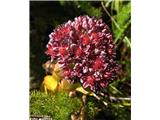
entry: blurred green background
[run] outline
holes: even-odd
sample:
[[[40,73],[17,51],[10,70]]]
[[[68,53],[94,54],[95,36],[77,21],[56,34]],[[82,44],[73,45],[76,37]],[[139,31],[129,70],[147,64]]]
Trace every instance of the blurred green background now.
[[[45,72],[41,65],[46,62],[50,58],[44,53],[46,50],[46,45],[49,40],[49,35],[57,25],[61,24],[69,20],[73,20],[76,16],[83,15],[95,16],[98,18],[102,18],[105,23],[109,26],[113,34],[113,39],[116,45],[117,55],[117,60],[121,66],[121,70],[118,79],[113,82],[107,89],[108,94],[116,97],[131,98],[131,1],[113,0],[109,0],[107,1],[30,1],[30,91],[39,90],[40,85],[45,75]],[[91,104],[91,109],[90,107],[86,108],[94,111],[93,107],[98,105],[99,108],[102,108],[102,111],[98,115],[98,119],[94,114],[96,113],[92,112],[90,115],[90,119],[101,120],[105,119],[112,120],[130,120],[130,102],[123,101],[116,103],[112,102],[108,108],[103,109],[102,105],[97,104]],[[32,109],[36,106],[32,101],[30,106],[33,106],[31,110],[36,113],[36,109]],[[31,94],[31,102],[34,96],[38,98],[39,94]],[[104,117],[100,118],[101,114]],[[38,104],[41,105],[41,103]],[[38,109],[37,112],[38,114]]]

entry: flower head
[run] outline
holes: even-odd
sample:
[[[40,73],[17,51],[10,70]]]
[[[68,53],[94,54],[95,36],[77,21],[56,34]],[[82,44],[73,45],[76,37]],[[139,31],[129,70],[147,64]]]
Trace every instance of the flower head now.
[[[115,46],[112,40],[112,36],[108,26],[102,21],[102,19],[97,20],[97,19],[93,17],[91,18],[88,16],[79,16],[74,19],[74,21],[69,21],[59,26],[49,35],[50,39],[47,45],[47,49],[46,54],[51,56],[51,59],[54,60],[60,64],[63,70],[64,77],[74,82],[75,82],[79,81],[82,85],[85,88],[89,87],[92,91],[96,92],[106,87],[107,87],[108,83],[116,78],[116,75],[118,71],[118,65],[116,61],[115,60],[116,54],[115,50]]]

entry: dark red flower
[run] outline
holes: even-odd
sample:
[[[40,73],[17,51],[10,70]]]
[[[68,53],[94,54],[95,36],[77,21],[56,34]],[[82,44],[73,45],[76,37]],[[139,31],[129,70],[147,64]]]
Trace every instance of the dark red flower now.
[[[97,20],[97,19],[93,17],[91,18],[88,16],[79,16],[74,19],[74,21],[69,21],[59,26],[49,35],[50,39],[47,45],[47,49],[46,53],[51,56],[51,59],[61,64],[62,70],[63,68],[64,77],[71,80],[71,81],[76,82],[78,81],[81,82],[83,87],[85,88],[89,87],[92,91],[97,92],[107,86],[109,82],[116,79],[116,75],[118,71],[119,67],[119,66],[115,60],[116,55],[115,50],[115,46],[112,40],[112,36],[108,26],[102,21],[102,19]]]
[[[78,47],[75,52],[75,57],[81,57],[83,53],[83,52],[82,48]]]
[[[69,76],[71,73],[70,69],[66,69],[68,68],[64,69],[63,68],[63,72],[64,76]]]
[[[93,65],[93,69],[96,70],[101,69],[102,68],[104,64],[103,59],[99,58],[97,58],[94,63]]]
[[[90,43],[90,39],[88,35],[84,35],[82,38],[82,43],[84,46],[89,44]]]
[[[68,53],[67,48],[68,47],[59,47],[59,53],[62,57],[66,55]]]

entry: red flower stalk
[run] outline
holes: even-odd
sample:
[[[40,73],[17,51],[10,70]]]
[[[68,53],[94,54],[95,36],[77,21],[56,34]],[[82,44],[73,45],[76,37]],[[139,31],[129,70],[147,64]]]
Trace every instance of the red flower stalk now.
[[[96,92],[106,87],[107,87],[108,83],[113,80],[116,79],[116,75],[118,71],[118,65],[116,61],[115,60],[116,55],[115,50],[115,45],[113,44],[112,37],[111,33],[108,26],[100,19],[98,20],[94,18],[90,18],[89,16],[79,16],[74,19],[74,21],[70,21],[59,26],[49,35],[50,39],[50,40],[47,45],[48,50],[45,52],[49,55],[50,55],[52,60],[54,60],[60,64],[63,70],[65,78],[75,82],[79,81],[82,85],[85,88],[89,87],[92,91]]]

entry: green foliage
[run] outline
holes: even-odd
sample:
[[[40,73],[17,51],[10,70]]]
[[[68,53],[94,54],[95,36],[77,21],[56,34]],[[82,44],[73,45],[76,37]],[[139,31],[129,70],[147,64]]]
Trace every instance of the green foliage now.
[[[112,103],[111,106],[112,107],[112,111],[113,115],[118,119],[116,120],[130,120],[131,118],[130,111],[131,113],[130,107],[123,107],[122,105],[118,104],[116,104]]]
[[[127,23],[125,22],[129,21],[131,16],[130,17],[131,9],[131,3],[130,2],[128,3],[119,10],[118,9],[116,17],[117,23],[118,23],[120,27],[122,27]]]
[[[98,113],[99,111],[98,105],[97,107],[95,103],[90,97],[90,99],[87,103],[86,107],[85,108],[85,112],[88,114],[86,114],[88,119],[91,120],[93,120]]]
[[[70,118],[70,114],[74,112],[78,109],[80,108],[81,104],[81,100],[75,97],[76,98],[69,98],[68,94],[64,92],[60,92],[54,95],[47,94],[37,91],[32,91],[30,95],[30,114],[33,115],[47,115],[51,117],[55,120],[69,120]]]
[[[129,2],[124,5],[123,6],[122,1],[116,1],[111,3],[114,4],[115,2],[116,6],[115,4],[115,9],[112,10],[116,10],[116,12],[117,14],[112,17],[115,19],[116,23],[114,21],[112,24],[112,31],[113,29],[115,39],[114,39],[116,43],[120,38],[121,40],[124,36],[127,38],[123,38],[126,40],[126,43],[129,47],[130,45],[130,38],[129,40],[128,36],[126,36],[124,32],[125,32],[125,31],[129,26],[131,23],[131,18],[130,20],[131,14],[131,3]],[[117,4],[118,3],[120,4]]]

